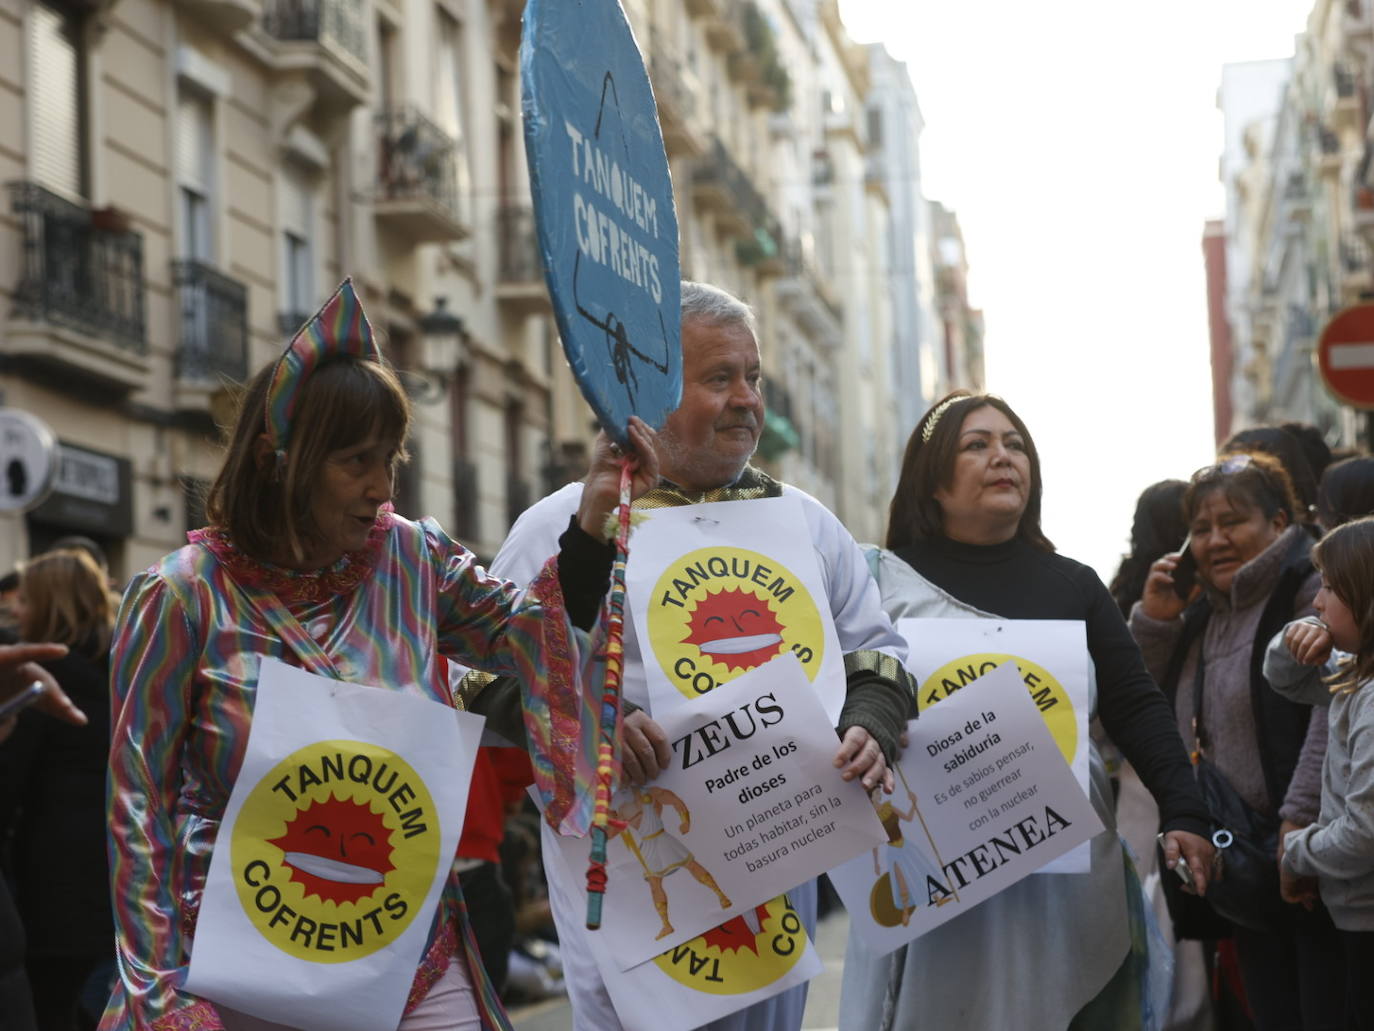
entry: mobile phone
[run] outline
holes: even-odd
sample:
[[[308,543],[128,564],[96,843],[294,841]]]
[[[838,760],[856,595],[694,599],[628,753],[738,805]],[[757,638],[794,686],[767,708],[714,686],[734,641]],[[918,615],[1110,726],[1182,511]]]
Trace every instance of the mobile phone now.
[[[44,695],[47,687],[40,681],[35,681],[13,696],[0,703],[0,720],[6,719],[16,714],[37,701]]]
[[[1172,586],[1176,595],[1185,601],[1189,598],[1197,582],[1197,568],[1196,561],[1191,551],[1191,533],[1185,539],[1181,547],[1179,560],[1171,574],[1173,582]]]

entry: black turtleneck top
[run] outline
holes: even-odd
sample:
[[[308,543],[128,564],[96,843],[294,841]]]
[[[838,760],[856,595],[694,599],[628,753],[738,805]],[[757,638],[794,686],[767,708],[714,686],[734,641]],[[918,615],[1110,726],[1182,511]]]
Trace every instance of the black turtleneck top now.
[[[1020,538],[991,546],[969,545],[942,537],[919,540],[894,551],[930,582],[967,604],[1006,619],[1083,619],[1096,675],[1098,715],[1106,732],[1131,764],[1160,807],[1162,830],[1180,829],[1207,836],[1211,833],[1210,818],[1200,795],[1170,705],[1148,673],[1141,654],[1108,590],[1091,568],[1064,556],[1039,550]]]

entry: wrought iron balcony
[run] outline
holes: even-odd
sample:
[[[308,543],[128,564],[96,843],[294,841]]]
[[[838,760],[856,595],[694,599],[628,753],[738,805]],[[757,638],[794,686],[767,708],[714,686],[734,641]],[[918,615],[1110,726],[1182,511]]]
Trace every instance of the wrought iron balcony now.
[[[1354,72],[1345,64],[1338,62],[1332,68],[1333,82],[1337,97],[1343,99],[1353,98],[1356,94],[1357,82]]]
[[[504,205],[497,211],[497,239],[498,243],[497,298],[521,311],[549,310],[550,306],[539,254],[533,212],[529,207],[521,205]]]
[[[719,137],[713,137],[711,152],[695,169],[692,182],[700,204],[715,211],[721,228],[739,237],[736,248],[738,259],[744,264],[757,267],[764,272],[781,272],[786,267],[782,257],[784,239],[781,225],[748,175],[733,159]]]
[[[769,380],[764,380],[765,414],[764,424],[758,443],[758,455],[766,461],[776,461],[787,451],[796,449],[801,442],[794,415],[790,394],[784,386]]]
[[[289,81],[303,76],[313,90],[306,109],[297,114],[297,118],[316,117],[331,121],[368,102],[372,92],[367,54],[367,22],[363,0],[265,0],[264,30],[277,41],[271,49],[271,66],[274,72]]]
[[[470,234],[461,214],[456,175],[457,157],[455,141],[414,107],[380,111],[376,117],[378,132],[378,165],[375,214],[416,242],[439,242],[462,240]]]
[[[692,177],[692,184],[698,203],[716,214],[722,228],[739,236],[747,235],[752,229],[750,203],[756,192],[742,168],[738,165],[718,137],[712,137],[710,152],[697,164]]]
[[[248,313],[247,290],[244,285],[202,262],[190,260],[177,260],[172,263],[173,284],[177,291],[180,314],[180,344],[175,362],[179,379],[200,383],[216,383],[220,381],[243,382],[247,376],[248,354]]]
[[[366,22],[362,0],[269,0],[264,16],[264,28],[269,35],[284,42],[311,42],[339,48],[360,62],[366,63]]]
[[[833,295],[831,288],[809,257],[800,242],[792,241],[784,249],[786,276],[778,285],[779,296],[806,328],[820,338],[836,342],[843,329],[844,317],[843,306]]]
[[[139,356],[146,354],[143,249],[142,235],[124,227],[103,227],[93,213],[31,182],[9,183],[13,211],[22,225],[21,277],[13,293],[15,319],[60,326],[111,344],[118,350]]]
[[[1367,244],[1358,236],[1352,233],[1347,233],[1342,237],[1339,248],[1342,267],[1348,275],[1358,275],[1370,272],[1371,252]]]

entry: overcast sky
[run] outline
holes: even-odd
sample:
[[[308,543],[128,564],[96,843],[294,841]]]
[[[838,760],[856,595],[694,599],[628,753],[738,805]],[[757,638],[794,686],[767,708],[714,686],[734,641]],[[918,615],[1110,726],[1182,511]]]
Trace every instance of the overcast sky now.
[[[1223,62],[1290,56],[1313,0],[1159,0],[1152,4],[1104,3],[1100,0],[985,0],[979,3],[893,3],[888,0],[840,0],[844,21],[859,42],[883,39],[895,57],[907,61],[927,125],[922,145],[925,193],[957,210],[966,238],[974,303],[986,313],[988,382],[1027,420],[1045,465],[1045,530],[1063,553],[1091,564],[1108,580],[1127,545],[1134,501],[1143,487],[1165,477],[1185,478],[1212,457],[1210,375],[1201,238],[1204,219],[1221,214],[1223,199],[1217,173],[1222,128],[1215,102]]]

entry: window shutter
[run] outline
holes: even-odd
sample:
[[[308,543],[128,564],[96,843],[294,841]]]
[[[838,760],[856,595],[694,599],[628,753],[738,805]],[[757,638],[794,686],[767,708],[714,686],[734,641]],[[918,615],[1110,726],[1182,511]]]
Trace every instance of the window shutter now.
[[[282,178],[283,196],[281,211],[284,231],[307,241],[312,237],[312,203],[313,189],[308,176],[300,169],[289,163],[283,168]]]
[[[203,195],[211,193],[212,167],[212,114],[209,100],[194,91],[184,88],[179,93],[176,126],[176,151],[177,173],[180,182]]]
[[[32,154],[34,178],[44,185],[73,197],[84,196],[81,100],[81,56],[76,37],[77,29],[71,18],[39,2],[30,9],[29,56],[32,114]]]

